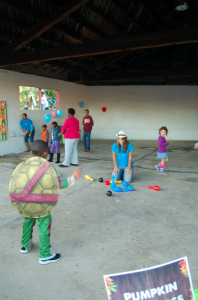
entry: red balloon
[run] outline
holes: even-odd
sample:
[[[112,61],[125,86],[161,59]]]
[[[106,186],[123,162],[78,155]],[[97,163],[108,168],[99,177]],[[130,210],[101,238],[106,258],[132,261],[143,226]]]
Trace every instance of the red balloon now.
[[[153,186],[153,189],[157,191],[159,191],[161,188],[158,186]]]
[[[107,108],[106,110],[106,107],[103,107],[102,110],[104,112],[106,112]]]
[[[105,185],[110,185],[110,181],[105,181],[105,183],[104,181]]]
[[[154,189],[152,190],[159,191],[161,188],[159,186],[148,186],[149,189]]]

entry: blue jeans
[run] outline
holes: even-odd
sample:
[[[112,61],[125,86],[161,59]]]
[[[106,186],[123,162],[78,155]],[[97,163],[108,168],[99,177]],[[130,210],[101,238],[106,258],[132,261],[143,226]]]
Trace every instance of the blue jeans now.
[[[83,138],[84,148],[85,148],[90,151],[90,140],[91,132],[83,132]],[[87,138],[87,143],[86,141]]]
[[[122,179],[128,183],[130,183],[132,181],[133,171],[133,165],[131,168],[131,172],[130,174],[126,174],[125,170],[129,167],[118,166],[119,170],[116,174],[112,174],[115,175],[115,180],[118,181]]]
[[[46,106],[45,104],[41,104],[41,110],[45,110]]]
[[[30,137],[30,142],[32,143],[34,139],[34,136],[35,130],[34,128]],[[29,138],[29,134],[27,135],[25,135],[24,138],[25,143],[27,143]]]

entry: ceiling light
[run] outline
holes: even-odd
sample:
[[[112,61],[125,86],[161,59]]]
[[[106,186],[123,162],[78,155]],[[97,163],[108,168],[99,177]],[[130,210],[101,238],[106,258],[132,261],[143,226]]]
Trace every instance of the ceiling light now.
[[[182,1],[177,1],[177,3],[175,9],[179,11],[184,11],[188,9],[188,5],[186,1],[184,1],[180,0]]]

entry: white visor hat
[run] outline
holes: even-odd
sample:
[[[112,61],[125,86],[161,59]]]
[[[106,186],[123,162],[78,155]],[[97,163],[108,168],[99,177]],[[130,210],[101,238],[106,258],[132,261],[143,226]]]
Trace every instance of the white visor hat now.
[[[120,138],[125,138],[129,136],[123,131],[119,131],[118,134],[115,135]]]

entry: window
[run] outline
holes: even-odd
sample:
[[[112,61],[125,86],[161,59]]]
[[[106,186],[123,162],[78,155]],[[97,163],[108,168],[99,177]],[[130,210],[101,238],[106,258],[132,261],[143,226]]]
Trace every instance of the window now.
[[[58,110],[59,108],[59,91],[55,90],[46,89],[31,87],[23,86],[19,86],[19,92],[20,110]]]

